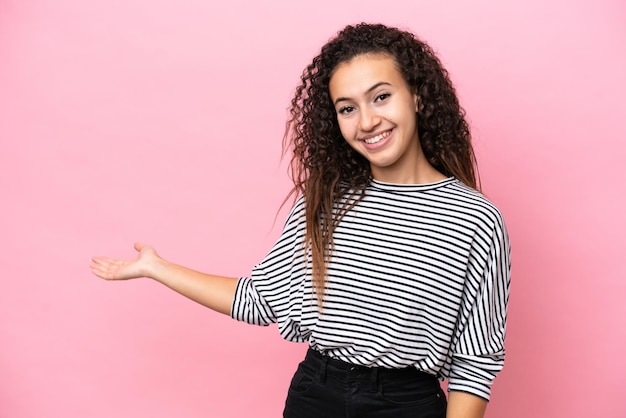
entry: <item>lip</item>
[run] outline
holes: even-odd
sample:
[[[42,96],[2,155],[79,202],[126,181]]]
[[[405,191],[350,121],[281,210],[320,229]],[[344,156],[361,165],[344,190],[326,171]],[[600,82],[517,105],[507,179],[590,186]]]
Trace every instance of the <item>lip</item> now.
[[[395,132],[395,128],[385,130],[381,131],[361,137],[359,140],[363,145],[363,146],[369,150],[375,150],[385,146],[393,137]],[[378,142],[372,144],[368,144],[365,140],[373,138],[377,136],[387,132],[389,132],[389,135]]]

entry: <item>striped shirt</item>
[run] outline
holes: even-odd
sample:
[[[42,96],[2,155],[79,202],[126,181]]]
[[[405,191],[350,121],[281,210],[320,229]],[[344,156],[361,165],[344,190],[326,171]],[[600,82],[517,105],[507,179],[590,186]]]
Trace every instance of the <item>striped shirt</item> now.
[[[297,201],[287,220],[282,235],[265,259],[253,269],[251,277],[239,279],[231,312],[232,318],[258,325],[277,323],[282,337],[289,341],[308,342],[312,348],[329,356],[357,365],[396,368],[411,366],[449,380],[449,389],[468,392],[488,400],[493,379],[503,366],[505,329],[510,277],[510,250],[506,229],[500,211],[482,195],[452,177],[436,183],[421,185],[390,184],[372,180],[360,202],[346,214],[334,232],[335,249],[328,265],[328,276],[322,311],[318,309],[311,281],[311,264],[304,251],[305,223],[303,198]]]

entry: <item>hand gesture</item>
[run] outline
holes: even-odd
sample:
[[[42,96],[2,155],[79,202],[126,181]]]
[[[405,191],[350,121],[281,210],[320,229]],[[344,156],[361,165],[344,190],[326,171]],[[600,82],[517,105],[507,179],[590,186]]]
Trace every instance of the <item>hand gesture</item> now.
[[[98,277],[108,280],[124,280],[142,277],[150,277],[151,266],[160,258],[154,248],[141,243],[135,243],[134,247],[138,254],[136,259],[132,260],[120,260],[107,257],[98,256],[91,259],[90,266],[91,271]]]

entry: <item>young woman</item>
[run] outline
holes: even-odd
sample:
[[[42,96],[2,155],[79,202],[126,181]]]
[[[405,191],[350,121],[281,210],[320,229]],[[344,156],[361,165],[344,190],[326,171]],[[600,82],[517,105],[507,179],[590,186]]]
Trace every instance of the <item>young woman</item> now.
[[[291,382],[284,412],[284,417],[429,417],[470,418],[483,417],[493,379],[502,367],[510,271],[508,238],[501,214],[477,189],[475,165],[469,130],[448,75],[431,49],[412,34],[382,25],[361,24],[347,27],[325,45],[304,72],[291,104],[291,113],[284,145],[292,149],[291,172],[297,199],[278,242],[249,278],[218,277],[194,271],[162,259],[151,246],[134,244],[139,256],[134,261],[95,257],[90,265],[94,274],[105,279],[152,278],[199,303],[237,319],[261,326],[277,322],[281,334],[286,340],[308,342],[310,349]],[[437,379],[449,378],[447,402]]]

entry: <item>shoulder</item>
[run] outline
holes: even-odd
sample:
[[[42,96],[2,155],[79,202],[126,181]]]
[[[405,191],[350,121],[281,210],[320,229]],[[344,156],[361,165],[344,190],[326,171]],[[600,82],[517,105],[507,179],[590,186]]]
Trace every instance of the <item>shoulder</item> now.
[[[483,194],[459,181],[456,180],[446,184],[446,186],[437,190],[441,197],[446,199],[448,206],[468,218],[473,219],[477,222],[491,225],[496,228],[504,229],[504,219],[502,213],[498,207]]]
[[[290,226],[297,225],[301,223],[305,222],[305,212],[306,208],[304,196],[301,196],[296,199],[289,213],[285,222],[285,227]]]

